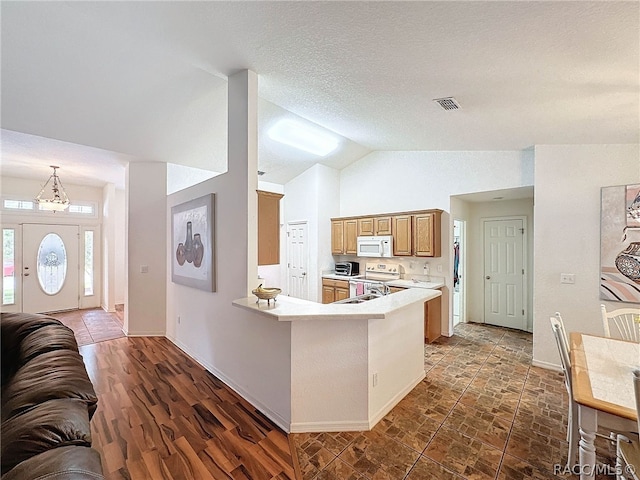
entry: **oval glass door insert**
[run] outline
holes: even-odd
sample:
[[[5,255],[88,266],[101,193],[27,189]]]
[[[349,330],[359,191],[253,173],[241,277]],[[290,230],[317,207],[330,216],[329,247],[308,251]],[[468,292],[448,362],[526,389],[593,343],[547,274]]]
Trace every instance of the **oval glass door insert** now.
[[[37,270],[39,283],[44,292],[50,295],[55,295],[62,289],[66,275],[67,269],[67,255],[63,240],[60,236],[54,233],[50,233],[45,236],[40,244],[38,251]]]

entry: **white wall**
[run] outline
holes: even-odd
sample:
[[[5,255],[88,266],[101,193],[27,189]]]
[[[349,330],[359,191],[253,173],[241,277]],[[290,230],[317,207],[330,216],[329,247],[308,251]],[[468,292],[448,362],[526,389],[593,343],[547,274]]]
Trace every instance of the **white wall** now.
[[[599,306],[599,298],[600,220],[600,187],[636,183],[640,182],[640,151],[638,145],[602,145],[550,146],[544,145],[535,147],[535,173],[536,183],[534,195],[535,202],[534,263],[534,362],[539,365],[559,365],[559,358],[549,325],[549,317],[557,311],[561,312],[568,331],[579,331],[595,334],[602,334]],[[575,284],[560,284],[560,273],[575,273]]]
[[[127,166],[125,176],[127,197],[126,202],[127,217],[126,228],[127,253],[126,260],[127,270],[125,300],[125,312],[124,329],[127,335],[165,335],[166,313],[167,243],[166,164],[161,162],[132,162]]]
[[[167,296],[167,337],[280,425],[288,425],[290,421],[291,393],[290,382],[290,323],[268,320],[232,306],[233,300],[247,296],[257,276],[257,157],[256,148],[257,140],[255,107],[257,100],[257,77],[251,72],[244,71],[229,77],[229,159],[228,172],[168,196],[168,212],[173,206],[209,193],[216,194],[215,222],[216,292],[209,292],[172,283],[169,270],[166,282]],[[164,250],[167,265],[171,247]],[[164,236],[169,237],[168,225]]]
[[[318,164],[304,172],[285,185],[285,197],[283,198],[285,207],[285,223],[307,221],[308,232],[309,269],[307,273],[309,300],[321,302],[321,282],[320,278],[323,270],[334,269],[334,260],[331,254],[331,242],[330,221],[331,217],[339,216],[339,172],[331,168]]]
[[[115,304],[124,304],[125,298],[126,274],[126,243],[125,230],[126,220],[125,199],[126,195],[124,190],[116,189],[115,194],[114,208],[115,214],[115,256],[114,260],[115,264]]]
[[[484,291],[485,287],[484,274],[484,239],[483,223],[484,219],[495,217],[526,216],[526,251],[527,263],[525,267],[527,281],[526,288],[526,302],[527,327],[528,331],[532,331],[533,323],[533,253],[534,229],[533,206],[533,199],[523,199],[487,202],[469,202],[467,229],[467,243],[466,258],[467,316],[468,320],[474,322],[484,322]]]

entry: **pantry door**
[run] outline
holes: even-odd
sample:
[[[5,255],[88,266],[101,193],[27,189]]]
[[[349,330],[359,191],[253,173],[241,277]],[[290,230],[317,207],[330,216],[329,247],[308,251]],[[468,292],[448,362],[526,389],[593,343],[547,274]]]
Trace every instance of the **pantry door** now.
[[[79,308],[79,225],[60,225],[24,224],[22,232],[22,290],[23,312],[30,313],[41,313],[75,309]]]
[[[526,322],[524,298],[525,269],[524,240],[524,219],[506,219],[502,220],[484,220],[484,239],[485,323],[515,329],[526,330]]]

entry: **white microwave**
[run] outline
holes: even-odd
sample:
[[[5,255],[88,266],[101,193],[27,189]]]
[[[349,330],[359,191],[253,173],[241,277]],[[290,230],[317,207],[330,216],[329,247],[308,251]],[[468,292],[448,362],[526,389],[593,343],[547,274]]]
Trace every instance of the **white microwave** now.
[[[378,258],[391,257],[393,256],[393,240],[392,236],[359,236],[357,239],[357,256],[364,257],[374,257]]]

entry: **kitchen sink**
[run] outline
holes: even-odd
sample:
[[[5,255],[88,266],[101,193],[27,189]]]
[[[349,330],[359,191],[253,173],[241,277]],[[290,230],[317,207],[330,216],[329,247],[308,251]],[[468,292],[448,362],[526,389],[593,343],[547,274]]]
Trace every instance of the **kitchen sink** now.
[[[353,304],[362,303],[366,301],[381,297],[381,295],[370,293],[357,296],[348,298],[334,302],[334,304]]]

